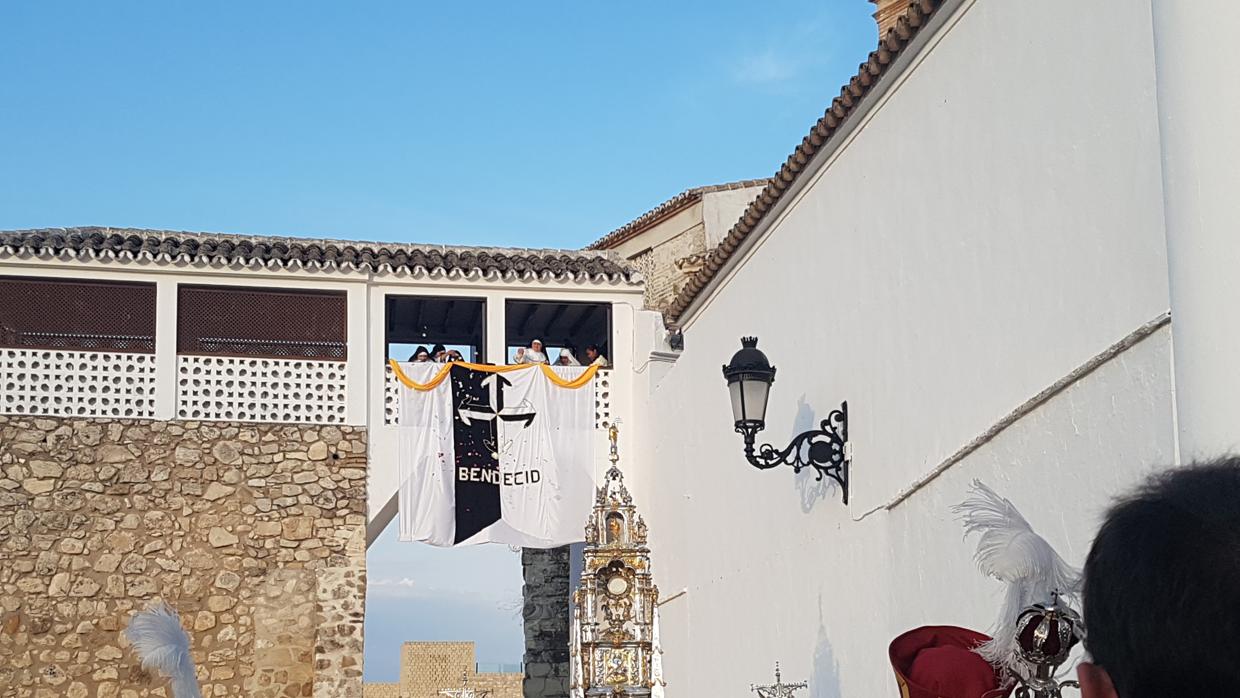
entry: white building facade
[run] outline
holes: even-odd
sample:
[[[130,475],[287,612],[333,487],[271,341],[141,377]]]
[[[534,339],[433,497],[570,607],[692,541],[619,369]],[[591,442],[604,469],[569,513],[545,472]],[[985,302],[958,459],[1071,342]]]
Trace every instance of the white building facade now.
[[[112,353],[104,347],[117,339],[108,319],[100,319],[101,339],[93,344],[67,326],[51,333],[7,328],[0,371],[0,414],[363,426],[370,429],[369,513],[371,541],[393,518],[397,475],[394,430],[397,382],[388,365],[389,354],[402,361],[415,345],[448,341],[474,342],[472,360],[505,363],[511,342],[529,343],[522,334],[546,334],[549,347],[575,327],[598,327],[588,340],[615,349],[599,382],[599,427],[624,414],[631,402],[629,381],[611,378],[632,373],[632,327],[643,296],[640,276],[612,262],[606,253],[403,245],[96,228],[0,232],[0,278],[30,283],[5,289],[7,303],[45,305],[39,313],[56,318],[59,293],[46,294],[40,282],[136,286],[150,289],[150,313],[153,332]],[[335,313],[319,340],[271,339],[274,325],[298,326],[323,321],[324,313]],[[441,302],[398,318],[391,302],[405,299]],[[215,321],[218,337],[195,336],[195,326]],[[599,470],[605,469],[606,429],[600,429]],[[109,389],[110,372],[133,379]],[[66,377],[78,375],[86,389],[75,392]],[[335,299],[333,305],[314,304],[323,295]],[[99,389],[110,395],[107,401],[92,399]],[[508,318],[515,302],[523,318]],[[195,300],[191,292],[219,295]]]
[[[366,539],[372,541],[396,514],[395,384],[386,359],[423,341],[468,346],[473,358],[502,364],[512,347],[537,336],[553,347],[563,338],[605,343],[612,368],[598,385],[598,475],[606,467],[606,427],[619,419],[628,484],[650,527],[668,691],[680,696],[738,695],[780,663],[790,681],[808,679],[813,697],[896,695],[886,647],[900,631],[934,622],[986,629],[999,605],[1000,587],[977,572],[951,509],[977,478],[1010,499],[1070,563],[1082,563],[1107,502],[1151,472],[1240,446],[1240,285],[1232,280],[1240,262],[1240,198],[1232,195],[1240,138],[1228,129],[1240,114],[1240,47],[1213,36],[1240,33],[1240,6],[1222,1],[912,0],[810,134],[725,235],[674,299],[664,318],[643,310],[642,280],[607,253],[468,249],[90,229],[0,232],[0,289],[52,281],[110,285],[149,317],[131,332],[0,327],[0,416],[365,427]],[[756,335],[778,372],[760,442],[782,447],[847,400],[852,453],[849,500],[811,471],[755,470],[745,462],[720,369],[744,335]],[[249,294],[288,310],[264,316],[287,325],[312,305],[333,318],[312,338],[218,336],[222,310]],[[683,336],[683,351],[669,347],[664,321]],[[191,318],[210,330],[183,332]]]
[[[378,244],[115,229],[0,230],[0,540],[0,596],[6,633],[0,644],[0,685],[106,696],[119,689],[115,661],[134,663],[119,635],[133,609],[156,598],[170,602],[192,626],[194,657],[214,695],[361,696],[366,548],[397,515],[399,390],[388,359],[407,360],[416,348],[444,344],[473,362],[505,364],[514,350],[542,338],[553,360],[562,347],[598,345],[610,362],[593,380],[597,475],[606,470],[609,426],[632,418],[633,330],[644,297],[640,276],[603,253]],[[527,664],[543,673],[527,678],[526,696],[567,694],[568,593],[542,581],[548,568],[567,579],[567,550],[527,552],[525,566],[541,565],[525,589],[538,631],[527,645]],[[60,646],[89,647],[71,667],[51,652],[31,653],[31,647]]]
[[[657,346],[638,403],[643,450],[631,463],[635,499],[648,515],[660,589],[668,691],[690,696],[738,694],[766,677],[777,660],[790,680],[808,679],[812,696],[896,696],[886,648],[895,635],[921,624],[955,624],[986,630],[998,611],[1001,587],[978,572],[950,506],[964,499],[969,482],[978,478],[1010,499],[1070,563],[1081,565],[1108,502],[1151,472],[1240,444],[1239,334],[1233,269],[1240,263],[1235,163],[1240,161],[1240,138],[1226,128],[1240,113],[1237,49],[1208,37],[1240,28],[1240,10],[1226,3],[951,0],[914,2],[781,170],[672,305],[667,320],[683,333],[684,351],[672,356]],[[751,334],[778,369],[760,442],[781,448],[847,400],[852,461],[849,504],[833,484],[785,467],[762,472],[746,464],[720,368]]]

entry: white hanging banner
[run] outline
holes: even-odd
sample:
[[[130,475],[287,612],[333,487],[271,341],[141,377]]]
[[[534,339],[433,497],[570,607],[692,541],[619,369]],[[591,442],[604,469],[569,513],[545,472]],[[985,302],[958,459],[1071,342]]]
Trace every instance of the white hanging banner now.
[[[490,542],[535,548],[555,547],[584,540],[582,525],[589,517],[593,491],[594,367],[529,365],[499,367],[460,363],[392,363],[402,385],[399,430],[399,515],[400,539],[440,546],[467,545]]]

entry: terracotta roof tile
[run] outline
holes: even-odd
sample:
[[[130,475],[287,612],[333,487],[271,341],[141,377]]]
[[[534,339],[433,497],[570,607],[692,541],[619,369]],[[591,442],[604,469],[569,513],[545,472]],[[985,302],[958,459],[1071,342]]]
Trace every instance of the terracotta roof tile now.
[[[665,322],[673,326],[726,264],[742,243],[754,230],[798,177],[817,152],[831,139],[865,94],[876,84],[896,57],[945,0],[914,0],[908,9],[880,41],[878,46],[860,66],[857,74],[841,88],[840,93],[767,185],[749,206],[718,246],[710,252],[703,268],[690,278],[665,312]]]
[[[584,249],[591,250],[600,250],[612,248],[638,235],[653,224],[701,199],[702,195],[708,193],[742,189],[766,185],[770,181],[766,179],[756,179],[754,180],[741,180],[722,184],[705,186],[688,189],[667,200],[633,220],[603,236]]]
[[[642,281],[634,269],[616,262],[608,252],[418,245],[215,234],[99,227],[81,227],[7,231],[0,231],[0,260],[6,256],[71,259],[80,257],[118,259],[227,268],[300,268],[387,273],[436,278],[444,276],[497,279],[547,279],[636,284]]]

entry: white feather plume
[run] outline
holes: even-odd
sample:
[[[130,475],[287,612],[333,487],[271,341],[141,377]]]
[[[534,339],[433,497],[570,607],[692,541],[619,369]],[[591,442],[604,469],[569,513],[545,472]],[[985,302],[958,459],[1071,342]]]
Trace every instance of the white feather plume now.
[[[138,656],[144,669],[156,671],[170,679],[174,698],[201,698],[194,665],[190,652],[190,638],[182,626],[178,614],[165,603],[158,602],[147,609],[134,615],[125,634]]]
[[[981,533],[975,558],[982,572],[1008,584],[1002,609],[990,632],[992,640],[978,647],[977,652],[993,665],[1019,672],[1023,668],[1016,656],[1016,620],[1023,609],[1036,603],[1050,603],[1053,592],[1069,603],[1075,601],[1081,592],[1081,571],[1067,564],[1045,539],[1036,533],[1012,503],[976,479],[972,484],[969,497],[951,509],[962,518],[967,534]]]

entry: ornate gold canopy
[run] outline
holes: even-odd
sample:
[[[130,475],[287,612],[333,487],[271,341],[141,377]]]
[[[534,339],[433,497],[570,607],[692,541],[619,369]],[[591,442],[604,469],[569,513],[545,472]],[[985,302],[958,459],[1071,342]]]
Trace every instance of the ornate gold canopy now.
[[[662,695],[661,661],[659,657],[657,607],[658,591],[651,578],[646,524],[637,512],[618,465],[617,431],[612,427],[611,465],[596,495],[594,506],[585,530],[584,566],[579,587],[573,596],[572,679],[571,694],[574,698],[590,696],[652,696],[658,698]]]

